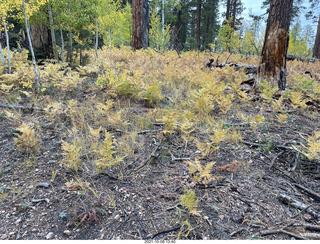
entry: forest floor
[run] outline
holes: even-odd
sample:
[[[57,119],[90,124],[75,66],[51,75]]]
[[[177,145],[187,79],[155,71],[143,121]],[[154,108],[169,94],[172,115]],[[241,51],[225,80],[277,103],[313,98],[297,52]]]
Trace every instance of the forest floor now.
[[[303,103],[308,106],[294,106],[292,99],[282,100],[281,113],[257,91],[249,90],[245,92],[253,99],[243,102],[234,98],[230,107],[221,110],[223,104],[217,105],[203,116],[206,111],[193,110],[188,129],[182,129],[181,114],[190,107],[202,108],[195,103],[189,107],[183,103],[183,93],[188,98],[187,89],[174,96],[166,82],[161,85],[161,99],[153,98],[154,103],[146,103],[144,99],[121,94],[122,90],[97,86],[98,75],[93,72],[83,76],[82,84],[67,90],[59,90],[62,86],[48,86],[46,91],[35,98],[28,93],[28,89],[17,86],[0,97],[0,103],[24,106],[34,106],[45,108],[50,105],[51,110],[40,111],[36,110],[0,108],[0,240],[77,239],[153,240],[274,239],[282,240],[293,239],[320,239],[320,169],[318,139],[314,135],[320,128],[319,110],[316,104],[316,96]],[[103,142],[107,143],[109,132],[114,143],[108,145],[110,159],[122,158],[110,165],[98,169],[94,162],[99,162]],[[23,138],[22,121],[35,130],[36,137]],[[112,107],[104,107],[105,115],[99,117],[96,105],[112,98]],[[66,77],[68,72],[82,73],[80,69],[68,67],[58,68]],[[208,76],[216,74],[220,69],[211,68],[200,71]],[[320,74],[320,64],[314,64],[312,74]],[[309,157],[313,143],[316,151],[314,158]],[[206,127],[211,121],[205,122],[208,117],[214,117],[211,128]],[[320,84],[316,77],[313,81],[313,90],[316,94],[315,83]],[[223,95],[228,96],[231,92],[225,87]],[[124,54],[119,54],[124,60],[129,57]],[[234,138],[225,140],[227,133]],[[202,69],[200,60],[196,68]],[[279,114],[284,114],[285,118],[279,119]],[[58,101],[63,105],[51,105]],[[173,115],[178,117],[173,124]],[[304,66],[297,71],[304,72]],[[214,161],[211,167],[205,167]],[[94,136],[99,143],[95,144]],[[241,74],[242,80],[247,78]]]

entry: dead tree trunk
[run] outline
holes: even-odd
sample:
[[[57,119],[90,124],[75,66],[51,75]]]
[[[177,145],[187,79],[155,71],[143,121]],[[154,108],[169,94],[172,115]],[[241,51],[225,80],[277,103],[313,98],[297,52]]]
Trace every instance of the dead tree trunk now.
[[[320,15],[319,13],[319,18],[318,22],[317,31],[314,47],[313,52],[313,57],[319,59],[320,59]]]
[[[269,81],[273,86],[278,86],[280,90],[284,90],[286,86],[286,57],[289,37],[288,33],[290,24],[293,2],[293,0],[272,0],[270,6],[270,10],[268,18],[265,39],[263,48],[262,53],[262,57],[259,65],[258,72],[257,82],[259,83],[265,79]]]
[[[143,4],[143,0],[133,0],[132,3],[132,8],[133,14],[132,18],[133,18],[132,37],[132,42],[131,44],[133,49],[136,50],[141,49],[142,47],[142,22]]]
[[[201,16],[201,0],[197,0],[197,21],[196,36],[197,45],[197,49],[200,50],[200,32]]]
[[[50,46],[51,40],[50,41],[49,31],[46,25],[39,22],[36,22],[31,25],[30,30],[30,35],[33,47],[38,57],[42,58],[46,58],[50,56],[51,54],[51,50]]]

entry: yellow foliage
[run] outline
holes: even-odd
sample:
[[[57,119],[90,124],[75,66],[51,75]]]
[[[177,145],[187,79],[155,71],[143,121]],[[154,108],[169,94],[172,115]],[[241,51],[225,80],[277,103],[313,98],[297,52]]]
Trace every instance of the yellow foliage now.
[[[287,123],[287,118],[289,117],[285,114],[279,114],[279,116],[277,116],[278,120],[281,124],[286,123]]]
[[[293,108],[302,107],[300,108],[305,109],[307,107],[306,102],[308,102],[308,99],[303,99],[303,94],[300,92],[298,92],[292,91],[290,95],[290,99],[292,103]]]
[[[177,121],[178,117],[177,116],[177,112],[172,112],[168,115],[166,115],[162,117],[163,118],[156,121],[161,122],[165,124],[166,126],[165,130],[162,131],[163,134],[170,134],[174,133],[176,128],[177,128]]]
[[[96,109],[103,115],[107,115],[109,114],[112,107],[114,103],[112,100],[108,100],[107,104],[106,105],[101,103],[97,103],[96,105]]]
[[[189,190],[184,193],[186,194],[181,195],[180,198],[180,204],[184,207],[186,207],[191,214],[198,215],[200,214],[200,211],[197,210],[198,200],[195,196],[195,192],[191,190]]]
[[[49,114],[51,118],[53,118],[57,115],[63,113],[63,106],[61,102],[53,102],[49,104],[48,104],[46,108],[45,107],[45,111]]]
[[[301,143],[302,147],[306,150],[304,151],[302,151],[293,146],[293,148],[301,153],[306,156],[309,160],[318,159],[318,160],[320,159],[319,155],[320,151],[320,131],[315,131],[313,136],[308,136],[308,138],[303,137],[300,133],[300,135],[307,143],[307,145],[305,145]]]
[[[108,123],[117,127],[118,128],[123,129],[129,125],[130,123],[123,118],[123,110],[119,110],[118,112],[114,112],[110,113],[107,119]]]
[[[217,177],[212,175],[211,172],[212,168],[216,162],[210,162],[203,166],[202,165],[198,158],[197,159],[196,157],[195,162],[189,161],[185,161],[188,163],[189,167],[189,172],[192,176],[195,182],[195,183],[199,183],[201,180],[206,187],[211,181],[217,179]]]
[[[122,158],[117,157],[113,156],[116,153],[114,143],[112,139],[112,134],[105,132],[105,138],[103,143],[97,151],[99,155],[100,158],[95,162],[98,171],[107,167],[111,167],[118,164],[118,163],[122,161]]]
[[[240,132],[241,131],[234,130],[233,132],[228,135],[228,139],[231,141],[235,142],[237,145],[239,141],[242,142],[242,136]]]
[[[65,166],[73,170],[77,171],[79,166],[81,162],[80,157],[80,151],[81,149],[79,144],[77,140],[75,140],[73,144],[70,144],[65,141],[62,141],[62,146],[63,152],[66,157],[63,163],[64,163]]]
[[[35,136],[35,132],[33,128],[24,123],[22,123],[17,129],[18,133],[16,134],[17,138],[14,138],[16,148],[22,151],[29,153],[33,151],[37,151],[39,149],[38,146],[38,140]]]
[[[0,75],[0,83],[3,84],[7,85],[11,85],[15,84],[19,82],[19,78],[20,78],[17,73],[13,73],[15,74],[4,74]]]
[[[226,136],[228,131],[230,130],[228,129],[223,129],[223,124],[221,123],[220,125],[219,123],[217,127],[216,127],[214,132],[214,136],[210,136],[211,139],[214,143],[218,144],[223,141],[227,138]]]
[[[195,123],[191,121],[190,121],[185,115],[184,118],[181,123],[180,125],[181,135],[182,133],[182,138],[186,141],[187,141],[191,138],[190,136],[190,132],[191,134],[194,130]]]
[[[100,133],[102,129],[101,125],[98,129],[95,130],[88,125],[89,131],[91,135],[94,139],[97,139],[98,138]]]

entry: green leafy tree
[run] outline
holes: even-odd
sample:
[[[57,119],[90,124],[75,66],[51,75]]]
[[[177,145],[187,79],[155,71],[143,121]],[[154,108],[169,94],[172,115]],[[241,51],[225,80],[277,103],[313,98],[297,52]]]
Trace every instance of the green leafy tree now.
[[[239,33],[233,28],[232,28],[230,24],[232,20],[230,19],[228,20],[226,20],[224,25],[220,28],[217,42],[218,50],[230,52],[236,52],[236,51],[240,52],[241,42]]]
[[[307,36],[302,34],[303,31],[302,30],[301,25],[298,21],[293,27],[289,33],[289,39],[288,54],[291,54],[296,56],[305,57],[309,55],[308,51],[308,47],[307,42],[308,38]]]
[[[261,52],[262,48],[263,42],[262,38],[257,37],[252,30],[248,28],[248,29],[245,30],[245,33],[242,42],[242,51],[247,54],[255,54],[259,56]]]
[[[150,42],[150,47],[160,51],[163,51],[168,47],[168,43],[170,42],[170,33],[171,35],[170,25],[166,25],[164,31],[164,35],[162,31],[162,26],[160,17],[156,15],[155,9],[152,13],[150,20],[150,36],[149,34]]]

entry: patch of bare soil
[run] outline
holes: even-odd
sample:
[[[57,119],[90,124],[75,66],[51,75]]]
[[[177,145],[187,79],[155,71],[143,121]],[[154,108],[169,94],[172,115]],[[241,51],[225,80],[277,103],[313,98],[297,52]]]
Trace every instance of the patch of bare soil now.
[[[288,123],[275,125],[267,122],[254,131],[235,119],[236,117],[230,111],[225,127],[238,127],[244,140],[236,145],[225,143],[213,155],[207,156],[206,161],[216,161],[211,173],[218,178],[206,186],[202,184],[194,184],[185,159],[195,159],[199,153],[195,145],[185,142],[175,134],[165,137],[159,136],[160,124],[156,124],[149,130],[138,134],[144,146],[136,148],[135,153],[136,160],[129,158],[115,170],[108,169],[98,174],[88,174],[83,170],[76,173],[67,169],[60,163],[62,158],[61,142],[65,136],[59,129],[47,122],[42,112],[34,111],[31,115],[28,111],[21,114],[24,118],[31,116],[37,117],[41,125],[41,140],[40,151],[34,156],[23,154],[14,147],[15,125],[4,116],[0,117],[0,197],[0,239],[61,239],[207,239],[320,239],[320,164],[316,161],[308,161],[290,146],[304,142],[300,135],[313,135],[314,131],[319,130],[319,117],[308,112],[297,112],[288,114]],[[190,214],[180,203],[180,197],[185,191],[186,187],[193,190],[198,200],[198,215]],[[256,112],[252,103],[243,108],[246,113],[254,116]],[[276,116],[273,112],[265,112],[265,118],[269,121],[275,120]],[[123,131],[113,131],[115,138],[123,137]],[[133,112],[145,113],[132,105]],[[193,133],[200,138],[201,134]]]

